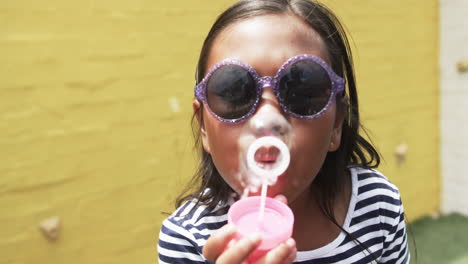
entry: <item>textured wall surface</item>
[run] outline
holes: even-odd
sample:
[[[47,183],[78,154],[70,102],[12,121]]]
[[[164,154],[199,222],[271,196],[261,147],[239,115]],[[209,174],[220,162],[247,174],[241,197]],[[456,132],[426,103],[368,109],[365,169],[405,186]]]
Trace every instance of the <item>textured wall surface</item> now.
[[[457,69],[457,64],[463,61],[468,65],[468,1],[456,0],[442,0],[440,7],[440,16],[441,21],[440,28],[441,34],[440,41],[441,45],[440,72],[441,94],[441,147],[443,190],[442,210],[447,213],[452,212],[459,212],[468,215],[468,170],[466,166],[468,158],[468,72],[459,72]]]
[[[0,263],[18,264],[23,263],[156,263],[156,240],[164,213],[173,210],[173,199],[192,173],[195,162],[189,125],[195,64],[202,41],[217,13],[234,1],[176,1],[126,0],[102,1],[19,0],[2,2],[0,8],[0,126]],[[437,210],[439,205],[438,99],[438,10],[436,0],[359,1],[329,0],[330,5],[346,23],[352,34],[364,123],[385,159],[381,168],[401,189],[410,220]],[[58,238],[55,242],[46,240],[38,229],[38,222],[53,216],[60,217],[62,226]],[[399,144],[408,144],[408,153],[404,163],[397,165],[393,152]]]
[[[439,110],[439,75],[438,62],[439,54],[438,29],[439,25],[438,10],[438,1],[433,0],[429,1],[412,0],[408,1],[360,1],[358,6],[354,1],[342,1],[330,0],[326,1],[338,14],[346,24],[354,41],[354,57],[357,70],[358,89],[364,126],[369,130],[372,139],[384,158],[380,169],[400,188],[407,213],[407,218],[411,221],[419,217],[439,210],[440,202]],[[395,150],[402,145],[407,147],[406,159],[401,163],[395,158]]]
[[[0,77],[0,209],[0,263],[156,263],[156,243],[163,211],[170,211],[173,205],[172,201],[181,185],[193,170],[192,140],[189,126],[194,79],[194,67],[200,44],[215,14],[227,5],[221,1],[212,1],[203,5],[188,1],[121,0],[113,1],[63,1],[59,0],[35,1],[3,1],[0,7]],[[38,230],[37,223],[52,216],[59,216],[62,221],[62,229],[56,242],[48,242]]]

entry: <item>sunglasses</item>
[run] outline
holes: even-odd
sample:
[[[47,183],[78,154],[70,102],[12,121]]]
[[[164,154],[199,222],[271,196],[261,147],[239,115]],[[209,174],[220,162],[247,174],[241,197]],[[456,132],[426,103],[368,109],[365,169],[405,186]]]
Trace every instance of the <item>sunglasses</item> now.
[[[283,111],[288,114],[298,119],[309,120],[314,119],[326,112],[336,95],[344,91],[345,80],[339,76],[320,58],[312,55],[303,54],[295,56],[287,60],[279,69],[275,76],[268,76],[260,77],[252,67],[238,60],[232,59],[226,59],[219,62],[210,68],[204,78],[195,88],[195,97],[203,103],[211,114],[219,121],[227,123],[239,123],[253,115],[259,105],[263,88],[271,86]]]

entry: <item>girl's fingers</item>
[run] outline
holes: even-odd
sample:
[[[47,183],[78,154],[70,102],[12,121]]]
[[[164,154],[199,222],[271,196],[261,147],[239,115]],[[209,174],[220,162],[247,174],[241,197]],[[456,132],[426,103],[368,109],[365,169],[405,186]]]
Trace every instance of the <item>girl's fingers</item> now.
[[[278,195],[277,195],[273,198],[280,201],[284,203],[285,204],[287,204],[287,199],[284,195],[280,194]]]
[[[272,250],[268,252],[265,256],[260,259],[256,264],[274,264],[293,263],[291,262],[295,259],[296,251],[296,245],[294,240],[289,238],[286,242],[281,244]]]
[[[293,249],[290,253],[289,255],[283,263],[284,264],[289,264],[293,262],[296,258],[297,250],[296,246],[294,245]],[[295,242],[294,243],[295,245]]]
[[[225,225],[220,229],[212,234],[208,240],[203,248],[203,256],[208,260],[214,262],[223,251],[234,236],[236,232],[235,226],[230,225]]]
[[[217,264],[237,264],[242,263],[246,260],[250,253],[254,251],[256,247],[261,243],[261,239],[259,234],[252,234],[251,236],[243,238],[228,248],[220,255],[216,261]]]

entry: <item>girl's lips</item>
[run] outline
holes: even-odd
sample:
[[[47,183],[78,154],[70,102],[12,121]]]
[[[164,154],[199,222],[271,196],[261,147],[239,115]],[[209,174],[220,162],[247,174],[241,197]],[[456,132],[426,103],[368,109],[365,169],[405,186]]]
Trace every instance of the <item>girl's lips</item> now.
[[[259,167],[266,169],[273,168],[277,160],[280,153],[278,148],[277,148],[273,146],[265,146],[258,149],[254,156],[254,158],[257,163]]]

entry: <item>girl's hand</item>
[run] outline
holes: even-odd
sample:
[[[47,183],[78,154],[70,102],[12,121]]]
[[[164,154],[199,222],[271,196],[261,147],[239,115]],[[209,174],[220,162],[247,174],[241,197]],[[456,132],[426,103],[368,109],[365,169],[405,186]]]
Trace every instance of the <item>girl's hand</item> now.
[[[251,236],[242,238],[238,241],[233,241],[236,231],[235,227],[231,225],[226,225],[211,235],[203,249],[203,255],[207,260],[221,264],[240,264],[245,262],[249,256],[261,242],[261,237],[257,234],[252,234]],[[290,238],[286,242],[282,243],[270,251],[254,264],[276,264],[291,263],[295,259],[297,250],[294,239]],[[274,198],[286,203],[286,198],[281,195]]]

